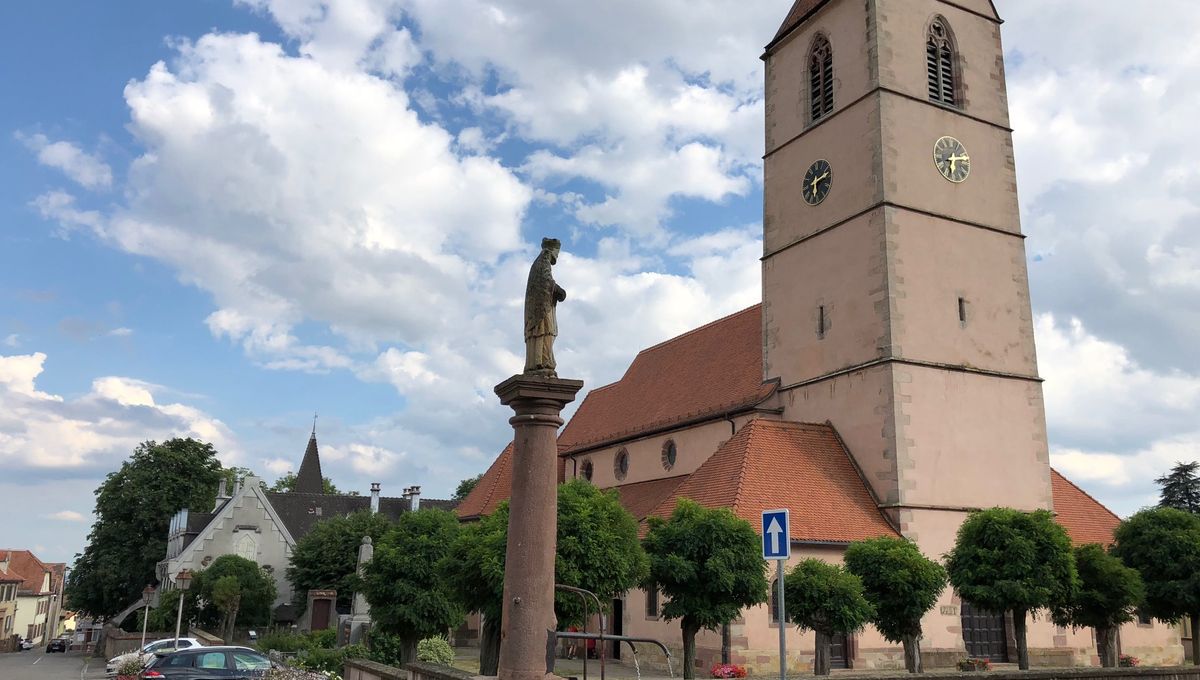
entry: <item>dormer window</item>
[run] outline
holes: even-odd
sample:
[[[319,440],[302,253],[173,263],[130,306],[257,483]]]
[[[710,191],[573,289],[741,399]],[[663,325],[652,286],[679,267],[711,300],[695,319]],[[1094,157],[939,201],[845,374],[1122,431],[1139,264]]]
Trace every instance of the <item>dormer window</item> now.
[[[952,35],[943,17],[936,17],[931,23],[928,30],[926,50],[927,64],[928,92],[930,100],[951,106],[958,106],[955,54]]]
[[[810,112],[811,118],[814,122],[831,113],[834,105],[833,90],[832,50],[828,40],[823,34],[818,34],[814,41],[809,59],[810,101]]]

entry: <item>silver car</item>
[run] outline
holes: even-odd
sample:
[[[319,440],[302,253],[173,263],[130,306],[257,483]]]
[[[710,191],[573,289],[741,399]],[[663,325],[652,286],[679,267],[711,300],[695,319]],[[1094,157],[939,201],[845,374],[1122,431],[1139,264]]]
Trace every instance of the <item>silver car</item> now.
[[[140,655],[143,666],[154,660],[156,652],[164,652],[173,650],[175,641],[173,637],[148,643],[139,650],[120,655],[108,660],[106,664],[106,676],[115,676],[119,667],[127,660],[134,658]],[[192,638],[178,638],[178,649],[186,649],[201,646],[199,640]]]

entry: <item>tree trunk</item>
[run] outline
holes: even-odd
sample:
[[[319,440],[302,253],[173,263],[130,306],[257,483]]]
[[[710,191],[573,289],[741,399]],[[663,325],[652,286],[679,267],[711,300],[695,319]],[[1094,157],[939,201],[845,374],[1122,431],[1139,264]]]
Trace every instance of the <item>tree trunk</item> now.
[[[816,644],[813,666],[813,673],[818,676],[829,675],[831,672],[831,634],[818,630],[815,633]]]
[[[494,617],[484,616],[482,626],[480,645],[480,675],[487,676],[498,676],[498,667],[501,632],[501,621],[499,616]]]
[[[904,635],[902,641],[904,652],[906,670],[910,673],[922,673],[923,669],[921,655],[919,645],[919,635],[914,634]]]
[[[684,680],[694,680],[695,676],[695,640],[699,627],[685,616],[681,624],[684,650],[683,669],[683,676]]]
[[[1191,614],[1191,635],[1192,657],[1193,665],[1200,665],[1200,612]]]
[[[1099,627],[1095,628],[1098,653],[1102,667],[1109,668],[1118,667],[1118,654],[1116,642],[1116,627]]]
[[[1018,658],[1018,665],[1020,670],[1029,670],[1029,657],[1027,643],[1027,614],[1025,610],[1012,610]]]
[[[228,615],[227,628],[225,632],[225,636],[226,644],[231,645],[236,644],[233,639],[236,625],[236,621],[239,611],[239,607],[234,607]]]

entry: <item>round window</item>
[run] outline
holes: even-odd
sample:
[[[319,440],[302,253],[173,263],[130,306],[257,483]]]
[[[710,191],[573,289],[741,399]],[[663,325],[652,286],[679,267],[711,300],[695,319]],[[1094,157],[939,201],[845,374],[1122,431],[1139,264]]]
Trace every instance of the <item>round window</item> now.
[[[629,470],[629,455],[626,449],[622,448],[617,454],[614,464],[614,472],[617,480],[624,480]]]
[[[582,465],[580,470],[582,478],[590,482],[593,476],[593,463],[589,460],[585,460]]]
[[[662,450],[662,464],[665,470],[669,470],[672,469],[676,461],[677,452],[676,443],[672,440],[667,440],[664,444]]]

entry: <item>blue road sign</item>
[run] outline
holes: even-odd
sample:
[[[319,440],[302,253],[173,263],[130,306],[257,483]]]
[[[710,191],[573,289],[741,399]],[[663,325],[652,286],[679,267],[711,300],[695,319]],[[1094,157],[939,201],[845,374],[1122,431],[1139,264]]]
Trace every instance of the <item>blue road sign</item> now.
[[[765,510],[762,514],[762,543],[764,559],[790,559],[790,546],[789,513],[788,509],[778,509],[776,510]]]

